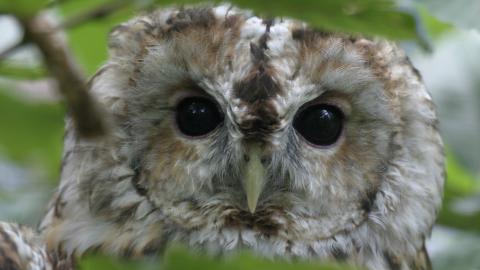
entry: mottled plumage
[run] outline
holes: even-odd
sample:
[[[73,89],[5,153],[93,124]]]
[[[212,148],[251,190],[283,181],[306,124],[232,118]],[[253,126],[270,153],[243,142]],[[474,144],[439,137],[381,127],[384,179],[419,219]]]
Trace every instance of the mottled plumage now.
[[[7,270],[25,269],[38,270],[48,270],[52,269],[51,258],[48,254],[43,239],[39,236],[31,229],[27,227],[4,222],[0,222],[0,269]]]
[[[246,11],[226,6],[210,8],[165,9],[135,18],[113,29],[109,41],[110,58],[91,80],[91,90],[112,118],[111,136],[100,140],[88,140],[77,137],[71,122],[67,121],[61,182],[40,229],[49,248],[67,256],[80,256],[89,250],[124,256],[136,257],[162,250],[172,240],[216,253],[246,248],[266,257],[343,260],[372,269],[429,269],[429,264],[424,242],[429,235],[440,206],[444,179],[442,142],[438,132],[434,106],[418,73],[403,52],[390,42],[315,30],[298,21],[287,19],[261,19]],[[313,104],[326,104],[339,110],[343,116],[343,128],[337,141],[327,146],[312,145],[292,126],[297,114]],[[190,96],[207,98],[216,104],[222,116],[222,123],[205,136],[192,138],[179,131],[176,115],[179,102]]]

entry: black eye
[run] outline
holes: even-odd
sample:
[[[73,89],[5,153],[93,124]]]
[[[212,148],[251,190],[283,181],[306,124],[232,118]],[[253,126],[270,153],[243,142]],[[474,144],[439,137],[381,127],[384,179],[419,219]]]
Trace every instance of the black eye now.
[[[214,102],[204,97],[189,97],[182,100],[178,105],[176,109],[176,119],[179,130],[186,135],[191,136],[200,136],[205,135],[214,130],[222,121],[223,117]]]
[[[330,145],[336,142],[341,133],[343,125],[343,114],[337,107],[323,104],[317,104],[309,107],[298,112],[294,119],[293,126],[306,140],[315,145],[324,146]]]

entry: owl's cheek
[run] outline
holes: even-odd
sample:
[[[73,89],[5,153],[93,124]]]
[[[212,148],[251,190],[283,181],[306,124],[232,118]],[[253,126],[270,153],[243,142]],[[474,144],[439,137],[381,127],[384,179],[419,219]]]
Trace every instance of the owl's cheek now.
[[[177,138],[171,137],[163,137],[156,147],[152,148],[150,154],[153,158],[149,167],[146,181],[148,186],[147,189],[152,199],[166,200],[184,198],[192,195],[198,189],[199,181],[195,181],[199,178],[197,171],[199,158],[197,146],[186,144]]]
[[[310,205],[314,205],[316,211],[326,216],[333,215],[344,212],[363,212],[365,207],[366,203],[370,204],[382,181],[383,155],[374,151],[372,147],[366,148],[349,141],[348,137],[337,147],[328,150],[318,149],[315,151],[305,151],[303,154],[304,158],[303,169],[290,173],[296,177],[292,179],[298,187],[298,190],[303,191],[307,196],[306,200],[311,201]]]

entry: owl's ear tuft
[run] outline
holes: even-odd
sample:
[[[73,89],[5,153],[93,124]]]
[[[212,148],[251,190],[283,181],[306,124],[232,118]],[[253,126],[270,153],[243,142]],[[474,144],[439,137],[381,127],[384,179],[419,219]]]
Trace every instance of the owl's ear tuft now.
[[[135,57],[145,51],[147,44],[151,41],[153,36],[152,32],[153,26],[146,18],[142,18],[138,19],[135,19],[126,23],[121,24],[113,28],[110,33],[108,44],[110,56],[113,57],[128,58]]]

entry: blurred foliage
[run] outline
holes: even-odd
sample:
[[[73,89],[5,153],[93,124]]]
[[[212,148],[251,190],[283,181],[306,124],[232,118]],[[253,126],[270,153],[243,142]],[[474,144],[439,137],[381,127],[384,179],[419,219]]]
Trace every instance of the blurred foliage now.
[[[349,33],[361,33],[369,35],[379,35],[394,39],[417,39],[415,20],[411,15],[395,8],[392,1],[384,0],[299,0],[293,1],[289,0],[269,1],[243,0],[234,0],[229,2],[252,9],[266,16],[287,16],[307,21],[313,26],[326,30],[335,31],[341,31]],[[139,7],[148,8],[155,4],[163,5],[170,4],[180,5],[190,3],[201,3],[201,1],[195,0],[131,0],[130,4],[111,15],[98,20],[92,20],[67,31],[71,46],[80,62],[90,75],[96,70],[106,58],[107,54],[105,49],[108,31],[115,25],[126,20],[134,15]],[[62,1],[52,1],[53,5],[67,21],[71,17],[94,9],[104,4],[110,3],[112,0],[92,0],[72,1],[64,0]],[[11,4],[5,5],[0,5],[0,10],[23,10],[23,3],[30,0],[21,0],[17,6],[16,1],[0,0]],[[30,1],[35,3],[35,9],[43,2]],[[211,2],[224,2],[216,0]]]
[[[0,153],[5,154],[12,159],[25,164],[35,164],[46,168],[50,178],[55,178],[58,174],[62,144],[63,125],[64,109],[58,104],[44,104],[33,102],[29,102],[12,95],[7,94],[5,90],[0,89]]]
[[[308,0],[294,1],[288,0],[266,1],[244,0],[234,0],[233,2],[241,6],[251,8],[271,16],[291,16],[308,22],[313,26],[328,30],[339,31],[350,33],[362,33],[372,35],[379,35],[394,39],[416,39],[415,23],[414,19],[408,14],[395,9],[392,1],[374,0]]]
[[[430,13],[444,21],[452,24],[459,28],[464,29],[475,29],[480,30],[480,19],[479,15],[480,7],[480,1],[476,0],[458,0],[454,1],[450,0],[415,0],[426,7],[427,7]]]
[[[259,258],[248,252],[241,252],[220,258],[199,254],[185,248],[175,246],[168,249],[160,261],[158,258],[150,258],[150,260],[132,261],[125,261],[108,257],[100,256],[91,256],[84,259],[80,264],[80,270],[95,270],[100,269],[123,270],[137,269],[148,270],[181,270],[198,269],[221,270],[255,270],[259,269],[266,270],[347,270],[359,269],[346,264],[332,263],[306,262],[291,262],[280,259],[271,260]]]
[[[46,77],[47,74],[44,68],[40,67],[34,67],[26,66],[16,63],[10,63],[6,61],[2,61],[4,62],[0,62],[0,75],[14,79],[27,79],[32,80]]]
[[[47,0],[16,0],[12,1],[8,0],[0,0],[0,12],[12,13],[18,16],[23,17],[27,17],[33,15],[41,9],[45,7],[48,2]]]
[[[395,8],[391,1],[381,0],[285,0],[269,1],[247,0],[232,0],[231,2],[269,16],[288,16],[304,20],[321,29],[371,35],[381,35],[395,39],[417,39],[417,26],[412,16]],[[53,179],[58,176],[63,128],[64,110],[61,105],[54,103],[50,104],[27,101],[0,89],[0,153],[18,162],[39,164],[47,168]],[[347,266],[329,265],[319,265],[307,263],[280,263],[256,258],[246,253],[220,261],[195,254],[180,248],[169,249],[163,261],[121,261],[107,257],[91,256],[81,262],[81,270],[104,269],[231,269],[351,269]],[[194,0],[136,0],[108,16],[86,22],[66,30],[70,44],[76,57],[88,74],[93,74],[105,60],[107,56],[106,46],[108,33],[113,26],[128,19],[138,12],[139,8],[147,9],[156,4],[164,5],[173,3],[178,5],[199,2]],[[480,232],[480,213],[464,214],[455,212],[450,205],[457,199],[479,194],[479,184],[455,159],[452,155],[448,152],[447,169],[448,180],[446,184],[444,206],[439,216],[439,223],[458,229]],[[48,6],[64,21],[75,16],[90,11],[112,0],[59,0],[55,1],[33,0],[0,0],[0,13],[13,13],[22,16],[30,16],[42,8]],[[46,76],[45,70],[38,67],[25,67],[2,61],[0,65],[0,75],[14,79],[36,79]],[[441,22],[430,14],[428,10],[419,5],[417,11],[429,35],[435,38],[453,29],[451,25]]]
[[[431,15],[427,9],[423,6],[418,4],[416,9],[419,13],[422,19],[423,25],[425,25],[425,27],[429,35],[434,38],[441,36],[447,32],[453,31],[455,28],[451,25],[445,22],[439,20],[435,17]]]
[[[463,198],[480,195],[480,182],[475,180],[456,160],[447,150],[447,156],[446,169],[447,177],[445,187],[443,206],[438,218],[438,223],[455,228],[465,230],[474,231],[480,233],[480,212],[476,212],[469,214],[455,212],[452,208],[454,201]]]
[[[415,20],[408,14],[396,9],[392,1],[384,0],[295,0],[258,1],[256,0],[232,0],[231,2],[239,6],[255,10],[265,16],[286,16],[296,18],[310,23],[311,25],[322,29],[334,31],[340,31],[348,33],[361,33],[373,35],[379,35],[394,39],[416,39]],[[177,4],[193,3],[200,2],[193,0],[176,0],[172,1],[158,0],[158,4],[168,4],[173,3]]]

